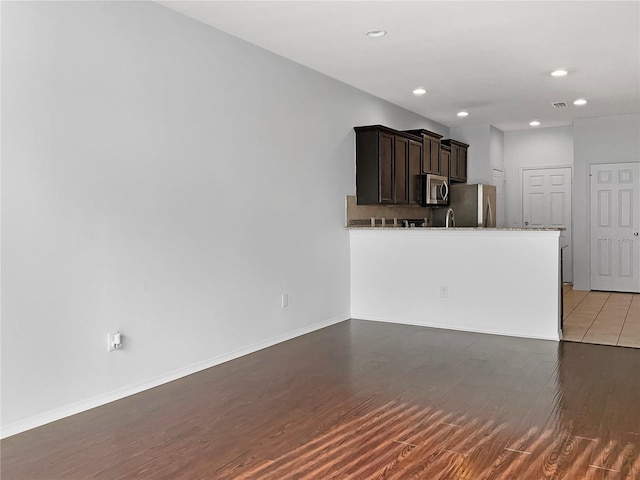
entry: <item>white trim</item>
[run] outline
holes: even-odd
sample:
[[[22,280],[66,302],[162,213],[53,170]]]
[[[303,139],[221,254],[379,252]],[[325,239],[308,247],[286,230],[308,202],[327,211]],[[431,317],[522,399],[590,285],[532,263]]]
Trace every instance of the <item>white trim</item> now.
[[[496,331],[480,329],[470,329],[466,327],[459,327],[448,325],[443,325],[427,323],[423,323],[408,321],[403,321],[378,317],[364,317],[360,316],[352,319],[359,320],[370,321],[388,323],[408,325],[458,331],[503,336],[554,341],[559,342],[561,338],[561,335],[559,331],[558,337],[554,337],[530,335],[519,333],[512,333],[501,331],[500,332]]]
[[[628,165],[636,165],[638,161],[624,161],[622,162],[608,162],[592,163],[587,165],[588,167],[587,174],[588,192],[586,206],[587,215],[586,217],[587,221],[588,241],[588,286],[590,291],[592,287],[592,272],[591,268],[592,264],[592,239],[593,235],[592,226],[592,216],[591,205],[593,193],[593,171],[594,167]],[[630,293],[640,293],[640,292],[627,292]]]
[[[99,395],[36,415],[3,427],[0,433],[0,438],[5,438],[46,424],[141,392],[243,356],[311,332],[345,321],[350,318],[350,314],[343,314],[266,340],[258,343],[171,371],[142,382],[129,385],[104,394]]]

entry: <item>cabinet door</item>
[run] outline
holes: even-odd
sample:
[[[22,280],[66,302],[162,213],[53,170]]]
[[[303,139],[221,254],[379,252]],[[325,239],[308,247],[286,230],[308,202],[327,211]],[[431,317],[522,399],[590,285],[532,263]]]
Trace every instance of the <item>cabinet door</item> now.
[[[421,174],[430,174],[434,173],[432,170],[432,151],[430,147],[431,142],[430,138],[425,136],[423,139],[423,155],[421,167]]]
[[[459,180],[459,147],[456,145],[451,145],[450,160],[450,178],[453,180]]]
[[[459,153],[459,175],[462,182],[466,183],[467,179],[467,148],[460,148]]]
[[[431,161],[431,172],[436,175],[442,175],[441,171],[440,162],[440,140],[430,139]]]
[[[380,132],[379,137],[379,203],[394,203],[393,186],[393,163],[394,143],[395,137],[386,133]]]
[[[404,204],[408,203],[408,150],[409,140],[401,137],[395,137],[394,164],[394,203],[399,204]]]
[[[448,150],[442,150],[440,153],[441,156],[440,161],[440,175],[442,176],[449,177],[450,169],[450,151]]]
[[[420,175],[422,171],[423,145],[415,141],[409,140],[408,150],[409,149],[408,157],[409,167],[409,204],[420,204],[421,190],[421,179]]]

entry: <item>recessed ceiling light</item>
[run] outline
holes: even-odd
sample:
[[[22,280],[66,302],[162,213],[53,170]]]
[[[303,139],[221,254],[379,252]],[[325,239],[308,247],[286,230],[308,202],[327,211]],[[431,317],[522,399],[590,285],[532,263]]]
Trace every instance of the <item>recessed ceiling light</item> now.
[[[422,87],[419,87],[415,89],[414,88],[413,93],[415,95],[419,95],[417,96],[423,95],[427,93],[427,91],[426,89]]]
[[[470,114],[466,111],[461,111],[457,113],[457,116],[462,117],[466,117]]]
[[[568,71],[563,69],[558,69],[551,72],[552,77],[553,76],[556,77],[562,77],[567,75],[568,73]]]
[[[587,100],[583,98],[579,98],[581,99],[577,99],[572,103],[577,106],[582,106],[587,104]]]
[[[541,123],[539,121],[535,120],[529,123],[529,125],[533,127],[540,126]]]
[[[366,36],[375,38],[384,36],[388,33],[386,31],[382,30],[370,30],[365,33]]]

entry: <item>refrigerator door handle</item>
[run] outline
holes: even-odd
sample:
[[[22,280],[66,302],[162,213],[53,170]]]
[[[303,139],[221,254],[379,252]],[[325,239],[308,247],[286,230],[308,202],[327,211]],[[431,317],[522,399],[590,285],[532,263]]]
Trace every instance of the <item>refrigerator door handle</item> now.
[[[493,224],[493,214],[490,200],[488,200],[487,203],[487,222],[484,227],[498,226]]]

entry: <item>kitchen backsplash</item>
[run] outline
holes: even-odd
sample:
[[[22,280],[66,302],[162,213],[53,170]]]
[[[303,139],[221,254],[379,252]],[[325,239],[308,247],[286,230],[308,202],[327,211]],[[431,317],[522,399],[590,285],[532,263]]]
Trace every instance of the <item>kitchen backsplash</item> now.
[[[346,226],[366,226],[371,225],[371,217],[375,218],[376,226],[382,226],[382,218],[385,218],[385,226],[392,226],[395,218],[401,223],[401,220],[408,219],[423,222],[426,217],[428,226],[432,226],[432,208],[383,205],[357,205],[355,195],[346,195]]]

